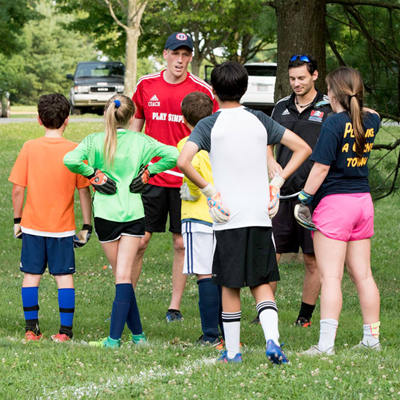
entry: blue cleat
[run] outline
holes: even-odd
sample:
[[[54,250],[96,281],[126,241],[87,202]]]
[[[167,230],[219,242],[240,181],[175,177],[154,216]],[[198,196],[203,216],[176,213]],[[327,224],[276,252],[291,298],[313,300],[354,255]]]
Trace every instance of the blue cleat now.
[[[228,358],[228,353],[229,352],[226,351],[222,352],[220,357],[216,360],[219,362],[226,363],[242,363],[242,358],[240,353],[237,353],[234,358]]]
[[[274,364],[282,364],[289,363],[288,359],[283,352],[280,346],[275,344],[276,343],[272,340],[268,340],[267,344],[266,355],[269,360]]]

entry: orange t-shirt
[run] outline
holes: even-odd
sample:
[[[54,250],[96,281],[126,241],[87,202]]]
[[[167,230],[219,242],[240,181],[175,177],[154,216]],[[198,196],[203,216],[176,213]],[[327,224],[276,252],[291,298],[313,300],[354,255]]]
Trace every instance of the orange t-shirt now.
[[[90,185],[87,178],[70,172],[64,165],[63,160],[65,154],[76,148],[77,144],[63,138],[55,138],[41,137],[26,142],[20,152],[10,174],[9,181],[17,185],[27,188],[27,195],[21,222],[21,228],[24,233],[43,236],[58,237],[72,236],[75,231],[74,200],[75,188],[83,188]]]

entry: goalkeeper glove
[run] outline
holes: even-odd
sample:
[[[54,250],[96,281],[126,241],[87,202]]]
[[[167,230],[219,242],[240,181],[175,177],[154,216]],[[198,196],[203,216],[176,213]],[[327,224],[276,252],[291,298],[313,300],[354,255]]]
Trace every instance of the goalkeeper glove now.
[[[142,193],[145,187],[148,183],[149,179],[155,176],[155,174],[151,174],[146,166],[141,165],[140,168],[138,175],[133,179],[130,185],[130,192],[133,193]]]
[[[103,172],[96,168],[94,168],[94,170],[93,174],[85,177],[89,179],[90,184],[93,186],[94,190],[106,195],[111,195],[115,194],[117,190],[116,186],[116,182],[103,173]]]
[[[297,222],[303,227],[309,230],[313,231],[317,230],[315,225],[312,220],[311,212],[310,211],[309,206],[301,203],[296,205],[294,211],[294,215]]]
[[[193,196],[190,192],[190,190],[186,182],[184,182],[180,189],[180,197],[181,199],[186,201],[190,201],[194,202],[199,200],[201,196]]]
[[[303,190],[299,193],[298,197],[299,201],[305,205],[310,205],[312,201],[314,196],[310,194],[309,194]]]
[[[14,238],[22,239],[22,232],[20,224],[21,222],[21,218],[14,218],[14,224],[13,228],[14,234]]]
[[[207,197],[207,203],[209,207],[209,212],[211,217],[214,222],[219,223],[224,223],[228,222],[230,216],[230,212],[227,208],[223,206],[219,192],[209,183],[205,188],[199,190]]]
[[[78,234],[73,236],[74,248],[76,248],[83,247],[90,239],[92,232],[92,226],[88,224],[84,224],[81,230]]]
[[[279,175],[275,175],[271,182],[270,183],[269,187],[270,197],[270,201],[268,206],[268,210],[269,216],[272,219],[277,213],[279,209],[279,201],[280,189],[286,181],[281,177]]]

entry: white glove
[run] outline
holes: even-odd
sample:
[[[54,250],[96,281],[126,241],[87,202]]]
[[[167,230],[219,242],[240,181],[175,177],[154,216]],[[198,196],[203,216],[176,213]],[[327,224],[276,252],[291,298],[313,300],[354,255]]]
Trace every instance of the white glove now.
[[[279,209],[279,202],[280,188],[282,187],[285,182],[285,180],[281,177],[279,175],[275,175],[271,182],[270,183],[269,187],[270,193],[270,200],[268,208],[269,217],[272,219],[277,213]]]
[[[186,201],[190,201],[194,202],[199,200],[201,196],[193,196],[190,192],[189,188],[186,182],[184,182],[180,189],[180,197],[181,199]]]
[[[221,200],[220,193],[209,183],[205,188],[201,189],[202,193],[207,197],[207,202],[209,207],[209,211],[210,215],[214,222],[219,223],[224,223],[228,222],[230,214],[229,210],[223,205]]]

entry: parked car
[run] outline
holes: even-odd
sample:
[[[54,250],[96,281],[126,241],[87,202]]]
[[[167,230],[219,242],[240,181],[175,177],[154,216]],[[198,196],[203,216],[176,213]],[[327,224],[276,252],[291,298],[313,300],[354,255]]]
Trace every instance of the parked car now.
[[[9,98],[10,96],[8,92],[1,89],[0,90],[0,117],[7,118],[11,117],[10,116],[10,102]]]
[[[79,115],[80,113],[92,112],[101,114],[109,98],[116,94],[122,94],[124,91],[124,77],[125,69],[123,63],[119,62],[82,62],[77,65],[74,75],[68,73],[66,78],[74,81],[74,85],[70,91],[71,114]]]
[[[249,63],[244,64],[249,76],[248,88],[241,100],[241,104],[253,109],[260,110],[270,114],[274,106],[274,95],[277,64],[275,63]],[[205,66],[205,80],[210,83],[211,72],[214,66]]]

